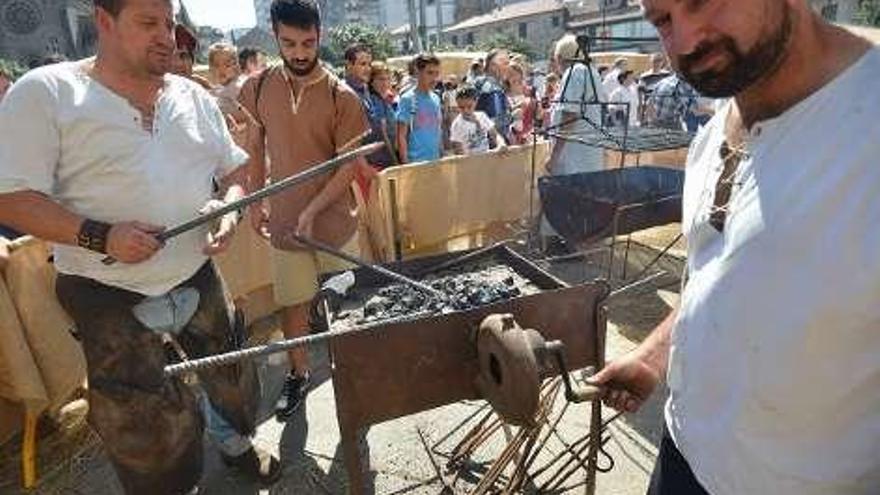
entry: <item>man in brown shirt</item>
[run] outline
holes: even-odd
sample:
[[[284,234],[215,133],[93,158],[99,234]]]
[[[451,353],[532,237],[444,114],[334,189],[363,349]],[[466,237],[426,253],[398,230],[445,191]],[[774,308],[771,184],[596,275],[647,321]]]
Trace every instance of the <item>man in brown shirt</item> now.
[[[369,132],[369,125],[357,95],[319,62],[318,55],[320,28],[320,16],[315,0],[274,0],[271,7],[271,17],[283,64],[268,69],[246,83],[238,99],[258,123],[256,137],[251,139],[250,188],[262,187],[267,176],[266,152],[271,165],[270,180],[276,181],[314,166],[358,145]],[[358,242],[356,234],[356,209],[350,187],[357,162],[351,162],[336,171],[274,196],[269,201],[269,208],[252,208],[251,218],[255,228],[271,239],[275,300],[283,308],[282,317],[283,333],[290,339],[307,333],[309,303],[318,289],[317,278],[320,273],[348,268],[344,263],[320,253],[306,249],[291,238],[291,233],[320,241],[353,254],[358,254]],[[284,392],[275,409],[280,420],[287,419],[303,400],[309,383],[309,366],[305,349],[297,349],[289,353],[293,369],[286,380]]]

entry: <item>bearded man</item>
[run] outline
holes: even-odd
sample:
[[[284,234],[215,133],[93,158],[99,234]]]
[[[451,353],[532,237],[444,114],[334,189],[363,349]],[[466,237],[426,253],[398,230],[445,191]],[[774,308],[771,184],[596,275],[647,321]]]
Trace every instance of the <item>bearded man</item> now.
[[[274,0],[271,6],[271,19],[283,64],[268,69],[246,81],[238,100],[257,124],[249,168],[250,185],[257,187],[265,183],[268,173],[265,159],[267,155],[271,163],[271,180],[276,181],[305,170],[359,145],[370,130],[361,102],[352,89],[321,64],[318,58],[321,24],[319,9],[314,0]],[[351,189],[355,166],[367,166],[361,157],[332,174],[316,178],[294,189],[273,196],[269,201],[270,208],[252,208],[252,221],[255,228],[271,239],[274,298],[282,308],[282,329],[287,339],[302,336],[308,332],[309,303],[318,289],[318,276],[322,273],[349,268],[347,264],[298,244],[290,234],[318,240],[350,254],[360,254],[356,227],[356,210]],[[287,420],[302,403],[310,385],[310,370],[307,351],[297,348],[289,353],[292,366],[276,409],[278,419]]]
[[[683,203],[683,229],[688,241],[688,274],[679,306],[635,351],[609,364],[592,381],[606,386],[605,403],[624,411],[636,411],[665,376],[671,394],[665,408],[665,430],[649,494],[752,494],[863,495],[880,493],[880,237],[880,135],[880,92],[864,90],[875,85],[880,72],[880,49],[815,15],[806,0],[642,0],[645,16],[657,28],[674,69],[703,96],[732,98],[694,140],[688,157]]]

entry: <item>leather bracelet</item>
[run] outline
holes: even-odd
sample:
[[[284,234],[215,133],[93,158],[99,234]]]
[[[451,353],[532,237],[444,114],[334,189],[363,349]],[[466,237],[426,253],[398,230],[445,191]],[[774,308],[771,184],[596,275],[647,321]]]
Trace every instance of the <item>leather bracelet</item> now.
[[[109,233],[112,227],[109,223],[87,219],[82,222],[79,232],[77,236],[77,243],[80,247],[103,254],[106,254]]]

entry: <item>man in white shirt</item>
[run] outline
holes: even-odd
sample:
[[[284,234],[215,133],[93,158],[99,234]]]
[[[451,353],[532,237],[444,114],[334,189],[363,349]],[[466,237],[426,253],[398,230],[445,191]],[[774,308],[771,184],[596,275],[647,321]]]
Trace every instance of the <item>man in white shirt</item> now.
[[[616,126],[624,126],[635,127],[639,125],[638,117],[640,112],[638,89],[632,71],[627,70],[621,73],[618,78],[620,85],[614,92],[609,95],[609,102],[621,104],[619,105],[611,106],[611,110],[613,121]]]
[[[679,307],[633,352],[609,364],[592,381],[606,385],[605,403],[626,411],[636,411],[666,375],[670,393],[665,412],[665,430],[649,494],[747,494],[864,495],[880,493],[880,232],[875,227],[880,221],[880,94],[863,92],[880,76],[880,51],[870,43],[820,19],[805,0],[718,0],[700,3],[671,0],[641,0],[647,17],[657,28],[674,67],[701,95],[733,98],[695,139],[689,154],[683,204],[683,228],[688,240],[688,276]]]
[[[162,230],[243,195],[245,153],[233,143],[216,102],[204,89],[184,78],[168,74],[175,49],[171,0],[94,0],[99,50],[95,59],[53,65],[30,72],[15,84],[0,108],[0,223],[54,243],[58,299],[73,319],[87,359],[89,378],[89,421],[101,437],[126,494],[190,493],[201,477],[204,426],[217,444],[225,461],[260,483],[272,483],[281,474],[278,460],[254,449],[249,437],[255,428],[255,395],[259,390],[255,368],[251,363],[199,372],[200,397],[179,378],[164,378],[163,369],[169,359],[160,334],[169,328],[141,311],[145,301],[171,304],[195,300],[192,318],[170,331],[189,358],[237,349],[246,337],[209,257],[225,249],[234,231],[238,215],[230,212],[213,227],[198,228],[162,243],[155,237]],[[225,194],[223,201],[214,198],[212,184],[216,180]],[[118,261],[114,264],[102,263],[107,254]]]
[[[602,85],[606,95],[610,95],[619,88],[621,84],[619,80],[620,74],[628,70],[628,60],[619,56],[614,61],[612,68],[602,77]]]
[[[602,126],[600,105],[584,103],[607,102],[607,95],[603,89],[599,75],[592,65],[587,65],[573,60],[580,55],[576,37],[569,33],[557,41],[554,50],[554,58],[563,72],[562,80],[559,85],[559,93],[551,105],[550,132],[552,136],[550,157],[544,168],[553,175],[562,175],[598,171],[604,169],[604,155],[601,148],[584,144],[579,141],[597,133]]]

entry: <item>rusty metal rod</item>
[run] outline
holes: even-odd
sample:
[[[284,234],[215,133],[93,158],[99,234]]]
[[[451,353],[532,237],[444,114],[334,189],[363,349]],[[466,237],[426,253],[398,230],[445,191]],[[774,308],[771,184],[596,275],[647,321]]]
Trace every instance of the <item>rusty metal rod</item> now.
[[[169,377],[178,375],[188,372],[227,365],[246,360],[308,346],[315,345],[334,339],[356,334],[367,333],[384,327],[385,321],[374,325],[350,328],[342,330],[311,335],[271,343],[190,360],[164,367],[164,376]]]
[[[156,235],[156,239],[163,242],[217,219],[231,212],[238,211],[252,204],[262,200],[283,190],[311,179],[315,177],[332,171],[357,158],[371,153],[381,148],[383,143],[372,143],[349,151],[299,173],[292,175],[212,211],[198,216],[163,231]],[[101,261],[107,265],[115,264],[116,260],[108,256]]]
[[[575,465],[561,475],[563,476],[555,481],[553,485],[548,488],[549,491],[554,492],[558,492],[565,482],[566,482],[578,471],[579,467]],[[599,434],[600,442],[600,447],[599,452],[609,458],[611,462],[610,466],[606,471],[598,467],[598,461],[596,461],[596,471],[601,472],[606,472],[612,468],[613,468],[614,464],[613,458],[604,451],[604,446],[611,437],[605,437],[603,440]],[[585,483],[591,483],[589,476]]]
[[[525,481],[530,478],[528,471],[532,461],[540,453],[540,448],[535,451],[535,446],[537,442],[544,425],[549,425],[551,428],[555,426],[549,424],[549,415],[557,399],[559,390],[558,379],[553,389],[543,398],[541,408],[539,409],[537,426],[531,429],[527,433],[527,440],[523,449],[522,455],[518,458],[514,469],[514,473],[510,481],[504,491],[510,493],[516,493],[520,492]]]
[[[319,241],[301,236],[290,232],[289,237],[299,243],[328,254],[391,279],[411,286],[429,295],[445,301],[449,299],[447,295],[425,284],[403,275],[378,265],[371,265],[356,257],[343,252]]]
[[[540,490],[548,490],[557,488],[563,484],[573,474],[577,471],[578,465],[573,468],[568,467],[573,463],[576,456],[572,455],[572,457],[566,462],[546,481],[541,485]],[[593,440],[591,431],[572,445],[584,444],[577,451],[577,458],[584,454],[589,447],[592,440]],[[619,418],[624,413],[618,412],[607,420],[602,422],[596,433],[600,439],[605,430],[609,424]],[[558,460],[558,455],[547,467],[554,465]]]
[[[557,429],[558,425],[561,421],[568,409],[571,403],[567,401],[563,404],[562,410],[552,424],[550,424],[545,436],[538,445],[534,454],[527,461],[526,468],[529,470],[537,459],[539,453],[543,450],[550,438],[555,432],[558,436]]]
[[[440,445],[450,438],[467,425],[471,421],[485,411],[485,409],[489,407],[489,403],[487,402],[481,405],[465,419],[460,422],[457,426],[450,431],[444,434],[445,435],[435,442],[434,446],[435,452],[436,452]]]
[[[423,432],[420,427],[416,427],[417,434],[441,485],[443,486],[442,495],[450,495],[454,494],[454,487],[447,482],[443,472],[439,464],[435,458],[425,434]]]
[[[347,163],[357,158],[371,153],[381,148],[383,143],[371,143],[341,154],[331,159],[314,166],[302,172],[287,177],[228,204],[223,207],[195,218],[166,230],[157,235],[157,240],[164,241],[193,229],[233,211],[237,211],[293,186],[334,170]]]
[[[475,489],[472,495],[479,495],[487,493],[500,481],[508,465],[513,461],[515,468],[513,474],[506,480],[506,487],[500,492],[505,494],[514,493],[525,480],[526,474],[524,470],[525,460],[531,457],[531,451],[543,425],[548,422],[548,413],[556,399],[560,386],[560,379],[555,379],[544,383],[542,387],[544,392],[541,398],[536,419],[536,426],[529,428],[524,427],[520,428],[501,453]],[[523,448],[522,454],[518,451]]]

